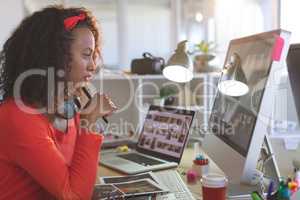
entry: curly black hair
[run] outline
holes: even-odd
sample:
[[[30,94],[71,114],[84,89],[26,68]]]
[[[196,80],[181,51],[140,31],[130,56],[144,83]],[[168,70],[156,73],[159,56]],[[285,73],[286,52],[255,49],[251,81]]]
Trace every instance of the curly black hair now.
[[[72,31],[79,27],[86,27],[90,29],[95,39],[95,49],[94,60],[97,56],[101,56],[99,47],[100,43],[100,34],[95,17],[89,11],[84,8],[65,8],[62,6],[52,6],[36,12],[25,18],[8,39],[5,43],[0,54],[0,95],[3,94],[2,102],[9,98],[14,96],[14,86],[18,77],[27,71],[32,69],[43,70],[47,73],[47,69],[53,66],[55,73],[55,84],[64,78],[58,76],[58,70],[68,71],[68,67],[71,60],[70,49],[71,43],[74,39]],[[38,105],[44,107],[48,105],[48,93],[54,91],[49,91],[47,76],[35,74],[26,78],[22,84],[21,89],[21,100],[30,105]],[[86,18],[78,23],[75,28],[70,31],[64,27],[64,19],[71,16],[75,16],[84,13]],[[56,95],[56,92],[52,94]]]

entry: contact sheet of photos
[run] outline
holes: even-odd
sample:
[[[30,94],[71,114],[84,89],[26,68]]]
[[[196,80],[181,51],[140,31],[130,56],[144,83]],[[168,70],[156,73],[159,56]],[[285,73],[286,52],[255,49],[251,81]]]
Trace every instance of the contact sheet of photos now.
[[[144,126],[139,144],[138,143],[139,147],[158,152],[167,154],[171,156],[179,158],[183,150],[186,138],[188,134],[190,124],[192,120],[191,116],[179,114],[172,113],[172,114],[168,113],[164,113],[152,111],[147,114],[145,121]]]

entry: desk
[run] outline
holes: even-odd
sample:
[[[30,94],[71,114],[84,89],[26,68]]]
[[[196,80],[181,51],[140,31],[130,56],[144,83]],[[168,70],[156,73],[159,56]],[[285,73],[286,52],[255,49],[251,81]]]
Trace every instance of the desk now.
[[[183,156],[180,164],[177,168],[177,169],[185,183],[187,183],[186,178],[181,172],[185,172],[190,169],[191,169],[192,165],[192,161],[194,158],[194,150],[191,148],[186,148],[183,154]],[[98,176],[116,176],[125,175],[123,174],[108,168],[100,165],[98,169]],[[201,199],[202,193],[200,181],[198,181],[197,184],[192,184],[194,185],[187,184],[187,185],[189,189],[192,193],[196,200],[197,199]],[[209,164],[211,172],[222,173],[213,162],[210,161],[210,164]]]

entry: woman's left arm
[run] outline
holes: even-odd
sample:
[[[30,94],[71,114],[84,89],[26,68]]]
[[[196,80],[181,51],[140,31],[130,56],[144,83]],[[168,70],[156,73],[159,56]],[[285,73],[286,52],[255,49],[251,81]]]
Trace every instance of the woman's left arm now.
[[[70,199],[74,200],[85,199],[90,199],[95,181],[98,164],[98,158],[99,152],[103,138],[102,136],[82,131],[76,141],[73,157],[70,166],[67,162],[62,154],[58,149],[51,135],[52,133],[47,124],[48,123],[44,121],[38,116],[34,116],[20,112],[13,114],[13,118],[5,131],[2,135],[6,142],[6,146],[7,154],[16,165],[23,170],[36,181],[36,183],[58,199]]]

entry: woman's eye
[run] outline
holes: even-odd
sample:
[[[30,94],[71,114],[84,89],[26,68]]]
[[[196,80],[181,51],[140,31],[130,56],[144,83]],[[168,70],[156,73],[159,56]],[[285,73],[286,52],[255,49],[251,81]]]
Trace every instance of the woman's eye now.
[[[84,56],[89,57],[92,55],[88,53],[89,54],[83,54]]]

